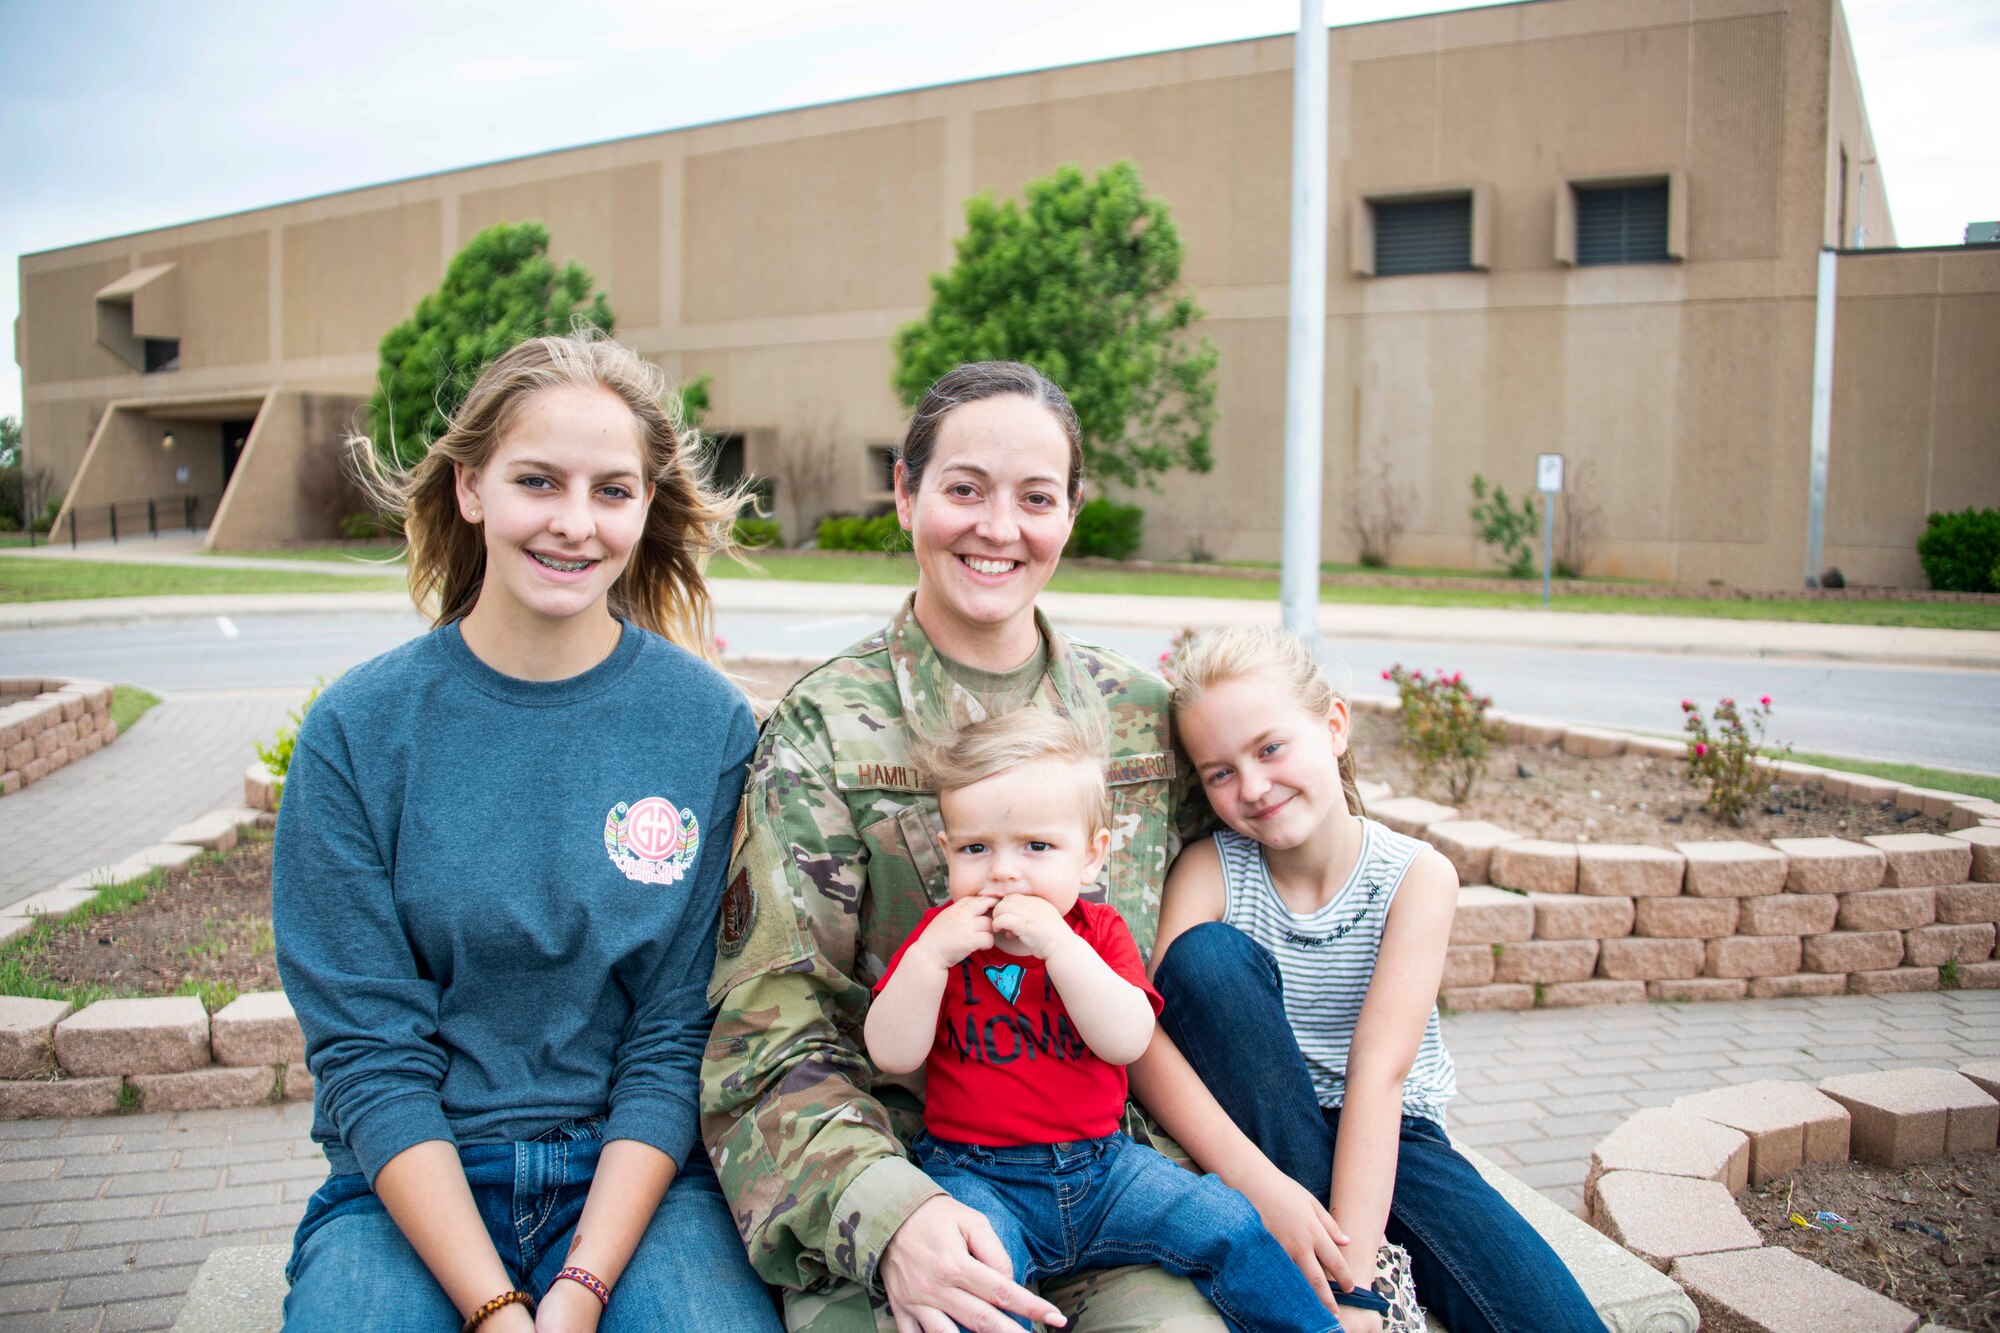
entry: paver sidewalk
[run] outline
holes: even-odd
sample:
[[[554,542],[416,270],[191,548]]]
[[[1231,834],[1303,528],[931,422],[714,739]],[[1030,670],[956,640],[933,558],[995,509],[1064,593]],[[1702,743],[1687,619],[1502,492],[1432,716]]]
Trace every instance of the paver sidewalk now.
[[[5,906],[91,868],[115,862],[155,842],[177,826],[217,808],[241,804],[243,771],[255,756],[253,742],[270,737],[308,693],[305,689],[198,691],[171,694],[108,747],[0,801],[0,906]]]
[[[326,1168],[309,1136],[310,1107],[291,1106],[95,1119],[0,1122],[0,1330],[150,1330],[169,1326],[200,1261],[216,1246],[285,1241]],[[1576,1205],[1592,1146],[1634,1110],[1708,1088],[1769,1077],[1821,1078],[1836,1073],[2000,1058],[2000,991],[1671,1006],[1647,1005],[1453,1016],[1444,1023],[1462,1087],[1450,1117],[1454,1131],[1568,1208]]]

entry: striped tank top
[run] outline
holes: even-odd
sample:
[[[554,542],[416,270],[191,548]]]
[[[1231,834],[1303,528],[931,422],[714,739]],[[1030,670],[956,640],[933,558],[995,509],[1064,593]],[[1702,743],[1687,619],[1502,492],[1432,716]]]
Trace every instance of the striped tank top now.
[[[1363,844],[1350,878],[1332,900],[1311,915],[1296,915],[1284,904],[1270,878],[1260,843],[1225,828],[1214,835],[1225,879],[1224,922],[1244,932],[1274,956],[1282,976],[1284,1010],[1310,1071],[1319,1103],[1327,1108],[1342,1105],[1349,1045],[1376,963],[1387,913],[1406,872],[1425,844],[1363,817]],[[1439,1015],[1434,1005],[1403,1090],[1404,1111],[1442,1123],[1445,1105],[1456,1092],[1454,1066],[1442,1043]]]

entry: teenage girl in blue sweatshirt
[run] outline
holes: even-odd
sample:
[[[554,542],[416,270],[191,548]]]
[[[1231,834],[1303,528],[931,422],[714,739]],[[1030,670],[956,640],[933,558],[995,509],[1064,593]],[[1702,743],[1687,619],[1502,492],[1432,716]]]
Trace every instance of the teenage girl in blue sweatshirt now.
[[[712,619],[700,561],[725,538],[740,501],[708,492],[660,371],[614,342],[582,337],[531,339],[488,366],[421,463],[374,477],[406,516],[411,590],[436,621],[433,631],[351,671],[321,695],[298,734],[276,838],[273,897],[279,967],[306,1037],[318,1139],[331,1169],[296,1232],[285,1318],[289,1329],[635,1330],[685,1328],[776,1329],[768,1294],[751,1269],[697,1136],[698,1073],[710,1021],[705,995],[730,834],[756,726],[742,696],[712,666]]]

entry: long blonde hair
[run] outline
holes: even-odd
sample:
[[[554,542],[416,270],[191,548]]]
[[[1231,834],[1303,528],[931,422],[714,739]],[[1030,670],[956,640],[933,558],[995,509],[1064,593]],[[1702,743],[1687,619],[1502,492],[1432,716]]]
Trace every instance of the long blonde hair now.
[[[473,609],[483,584],[486,560],[483,533],[460,514],[455,489],[456,468],[481,469],[531,393],[556,386],[600,387],[619,396],[639,425],[646,475],[654,490],[642,533],[607,600],[610,611],[712,662],[716,660],[713,610],[703,571],[710,555],[733,550],[733,520],[754,500],[741,485],[725,493],[707,483],[702,436],[684,420],[679,398],[660,368],[589,328],[568,335],[529,338],[486,366],[426,455],[409,468],[398,468],[362,436],[349,439],[362,484],[379,508],[402,519],[408,547],[408,580],[414,602],[437,625],[461,619]]]
[[[1258,673],[1269,675],[1286,686],[1300,706],[1317,717],[1327,716],[1335,700],[1343,701],[1304,640],[1282,629],[1263,626],[1237,626],[1201,633],[1167,667],[1171,678],[1171,704],[1176,720],[1195,704],[1206,690],[1222,683]],[[1338,757],[1338,773],[1349,812],[1364,815],[1351,738],[1348,748]]]

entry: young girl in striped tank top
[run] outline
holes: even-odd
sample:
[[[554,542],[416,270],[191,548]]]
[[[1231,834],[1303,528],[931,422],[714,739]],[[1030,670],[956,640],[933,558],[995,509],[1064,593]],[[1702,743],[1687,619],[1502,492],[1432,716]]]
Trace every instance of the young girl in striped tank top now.
[[[1437,851],[1365,817],[1355,780],[1349,713],[1302,640],[1273,629],[1235,628],[1202,636],[1174,665],[1173,709],[1179,744],[1224,829],[1187,847],[1169,871],[1151,968],[1166,1005],[1161,1024],[1241,1129],[1282,1171],[1329,1203],[1356,1288],[1335,1293],[1347,1333],[1423,1326],[1401,1304],[1389,1272],[1406,1249],[1418,1295],[1456,1333],[1601,1333],[1603,1322],[1550,1247],[1450,1144],[1441,1122],[1455,1085],[1435,1006],[1456,901],[1457,873]]]

